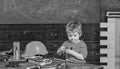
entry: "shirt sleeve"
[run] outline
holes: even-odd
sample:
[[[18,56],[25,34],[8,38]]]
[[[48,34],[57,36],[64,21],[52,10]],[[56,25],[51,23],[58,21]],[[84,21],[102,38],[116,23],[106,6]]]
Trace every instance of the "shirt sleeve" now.
[[[87,48],[87,47],[84,41],[81,41],[81,44],[79,53],[81,53],[84,57],[85,58],[86,58],[88,53]]]
[[[68,41],[66,41],[61,45],[64,46],[66,48],[70,47],[68,45]]]

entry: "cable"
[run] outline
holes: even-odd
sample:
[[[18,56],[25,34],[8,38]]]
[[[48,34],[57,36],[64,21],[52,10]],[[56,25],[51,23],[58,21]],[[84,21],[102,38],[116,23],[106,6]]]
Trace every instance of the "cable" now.
[[[65,50],[65,68],[67,68],[67,54]]]

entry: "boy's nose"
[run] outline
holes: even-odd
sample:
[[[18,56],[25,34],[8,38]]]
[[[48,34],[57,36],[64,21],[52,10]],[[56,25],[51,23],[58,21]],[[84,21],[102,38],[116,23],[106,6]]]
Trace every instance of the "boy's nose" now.
[[[73,37],[70,39],[73,40],[75,38]]]
[[[74,36],[70,37],[73,38],[74,38]]]
[[[75,38],[72,36],[68,38],[73,39]]]

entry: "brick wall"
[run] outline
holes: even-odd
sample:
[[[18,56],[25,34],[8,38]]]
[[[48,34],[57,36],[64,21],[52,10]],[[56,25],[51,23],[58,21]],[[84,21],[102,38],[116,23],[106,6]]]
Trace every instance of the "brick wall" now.
[[[20,43],[20,47],[21,51],[24,51],[27,43],[31,41],[34,41],[35,40],[43,42],[47,48],[48,51],[52,54],[54,54],[58,48],[59,47],[60,47],[62,43],[66,40],[67,40],[67,37],[65,31],[65,24],[1,24],[0,27],[0,51],[8,50],[12,48],[13,48],[13,42],[15,41],[19,41]],[[89,23],[87,24],[83,24],[83,34],[81,38],[83,40],[86,42],[88,50],[88,56],[87,61],[91,63],[97,63],[98,65],[99,61],[99,25],[98,23],[94,24],[96,23]]]

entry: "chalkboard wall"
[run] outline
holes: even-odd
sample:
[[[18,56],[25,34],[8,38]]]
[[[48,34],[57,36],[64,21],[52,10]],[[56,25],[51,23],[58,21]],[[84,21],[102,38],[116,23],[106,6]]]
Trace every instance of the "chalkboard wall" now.
[[[120,11],[120,0],[0,0],[0,24],[10,24],[12,23],[17,24],[26,23],[24,24],[37,23],[67,23],[69,21],[74,20],[79,21],[85,23],[95,23],[106,22],[106,12],[109,11]]]
[[[9,24],[12,23],[16,24],[21,23],[29,23],[27,24],[32,23],[67,23],[69,21],[74,20],[79,21],[83,23],[99,23],[100,17],[100,4],[99,0],[0,0],[0,22],[1,24],[5,23]]]

